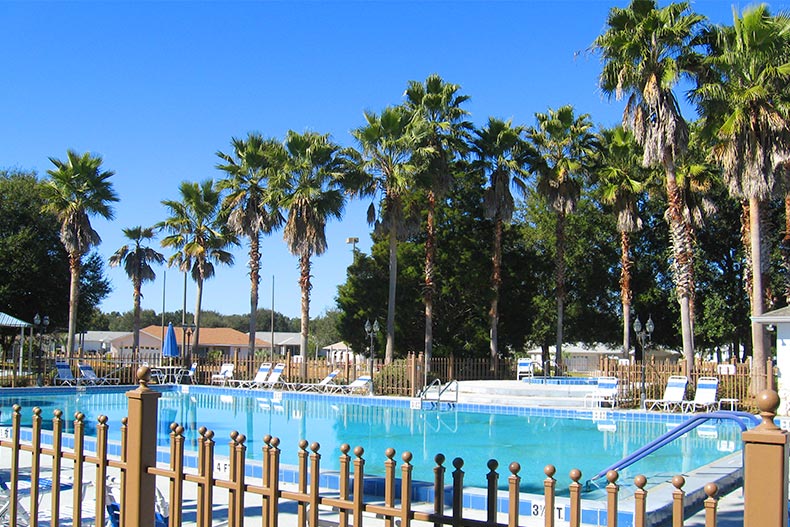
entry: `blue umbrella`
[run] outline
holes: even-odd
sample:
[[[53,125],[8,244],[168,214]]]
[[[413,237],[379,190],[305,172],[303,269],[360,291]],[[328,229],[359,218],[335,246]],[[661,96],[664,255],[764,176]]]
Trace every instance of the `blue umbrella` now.
[[[180,355],[175,333],[172,323],[169,323],[164,342],[162,349],[163,357],[178,357]]]

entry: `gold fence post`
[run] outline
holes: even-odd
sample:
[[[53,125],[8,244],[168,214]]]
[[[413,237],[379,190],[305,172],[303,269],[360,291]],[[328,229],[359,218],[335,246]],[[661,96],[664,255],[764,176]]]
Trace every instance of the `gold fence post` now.
[[[124,491],[122,507],[123,526],[154,527],[155,513],[155,476],[148,473],[148,468],[156,465],[158,399],[162,394],[149,388],[150,368],[143,366],[136,371],[139,385],[136,389],[126,393],[128,401],[128,443]]]
[[[744,527],[759,527],[766,526],[787,527],[788,523],[787,505],[788,501],[788,456],[790,452],[787,432],[776,426],[773,421],[779,404],[779,395],[774,390],[764,390],[755,398],[763,422],[753,429],[743,432],[742,437],[744,445]]]
[[[553,477],[556,472],[555,466],[550,464],[544,468],[544,473],[547,477],[544,480],[544,523],[546,527],[554,527],[554,519],[555,493],[556,481]]]
[[[519,524],[519,494],[521,477],[517,474],[520,472],[521,468],[520,464],[512,461],[508,468],[511,474],[508,478],[508,527],[517,527]]]
[[[581,497],[582,485],[579,481],[583,475],[579,469],[572,469],[569,474],[572,481],[569,488],[570,498],[570,516],[569,523],[570,527],[580,527],[581,523]]]
[[[718,486],[714,483],[709,483],[705,485],[704,490],[708,498],[704,499],[705,515],[705,527],[716,527],[717,521],[717,501],[716,495],[718,492]]]
[[[442,465],[445,461],[445,456],[439,452],[434,459],[436,465],[433,470],[434,472],[434,514],[438,516],[444,514],[444,504],[445,496],[444,479],[446,468]],[[438,521],[434,522],[434,527],[441,527],[442,523]]]
[[[673,502],[672,511],[672,527],[683,527],[684,519],[685,497],[685,491],[681,490],[685,483],[685,479],[682,475],[677,475],[672,478],[672,485],[676,488],[672,493],[672,504]]]
[[[634,483],[637,489],[634,493],[635,508],[634,515],[634,523],[635,527],[645,527],[647,523],[646,520],[646,504],[647,492],[644,488],[647,483],[647,478],[643,475],[639,475],[634,478]]]
[[[496,471],[498,467],[498,461],[494,459],[490,459],[487,464],[489,471],[486,475],[487,483],[487,504],[486,508],[487,512],[487,521],[489,525],[493,525],[496,523],[497,515],[497,499],[499,475]]]

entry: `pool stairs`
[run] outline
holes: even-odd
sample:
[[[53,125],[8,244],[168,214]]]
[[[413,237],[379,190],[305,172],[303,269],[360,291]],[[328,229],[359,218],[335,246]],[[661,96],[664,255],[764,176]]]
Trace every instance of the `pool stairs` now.
[[[543,382],[538,377],[525,380],[471,381],[458,381],[458,403],[505,405],[535,407],[568,408],[584,408],[584,397],[595,389],[595,379],[574,379],[574,383],[560,382],[558,378],[552,383],[550,378]]]

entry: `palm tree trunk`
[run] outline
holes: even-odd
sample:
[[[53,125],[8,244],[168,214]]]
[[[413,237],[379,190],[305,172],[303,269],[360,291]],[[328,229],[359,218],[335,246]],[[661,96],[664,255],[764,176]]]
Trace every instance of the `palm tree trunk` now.
[[[73,253],[69,255],[70,273],[71,282],[70,283],[69,308],[69,321],[67,347],[67,357],[72,358],[74,353],[74,349],[78,308],[79,294],[79,282],[81,270],[81,255]]]
[[[392,362],[394,356],[395,330],[395,315],[397,272],[397,225],[392,224],[389,231],[389,287],[387,317],[387,335],[385,357],[385,364]]]
[[[140,321],[141,297],[141,272],[138,268],[138,273],[133,282],[133,299],[134,303],[133,320],[133,357],[139,357],[139,343]]]
[[[628,358],[630,349],[631,304],[632,300],[631,273],[634,264],[630,258],[630,238],[627,232],[621,231],[621,274],[620,279],[622,310],[623,312],[623,358]]]
[[[301,331],[300,354],[302,359],[300,365],[300,375],[304,380],[307,375],[307,358],[309,325],[309,308],[311,284],[310,283],[310,270],[311,266],[309,254],[303,254],[300,258],[300,266],[301,274],[300,278],[301,298]]]
[[[203,279],[201,274],[196,281],[196,305],[194,319],[195,331],[193,335],[191,347],[193,354],[198,354],[199,342],[200,323],[202,304],[202,295]]]
[[[752,288],[751,317],[762,316],[764,308],[763,289],[761,240],[760,203],[757,198],[750,198],[749,203],[750,237],[750,242],[752,269]],[[762,324],[752,321],[751,326],[753,354],[751,389],[753,394],[759,393],[766,388],[766,363],[767,359],[764,328]]]
[[[435,218],[434,214],[436,198],[433,190],[428,191],[426,239],[425,280],[424,302],[425,304],[425,346],[424,353],[425,367],[424,372],[426,376],[429,372],[432,353],[433,336],[432,331],[433,317],[434,282],[435,240]]]
[[[670,227],[670,233],[673,249],[673,258],[672,267],[674,280],[681,313],[681,325],[683,349],[683,357],[687,364],[687,374],[691,376],[694,366],[694,349],[693,334],[691,324],[690,298],[692,290],[691,283],[693,279],[693,257],[687,231],[682,213],[682,197],[676,182],[674,162],[670,153],[666,153],[664,162],[666,173],[666,186],[668,205],[666,216]]]
[[[790,303],[790,193],[785,194],[785,233],[781,243],[781,250],[782,266],[785,272],[784,275],[783,292],[786,303]]]
[[[556,262],[555,260],[556,284],[557,322],[556,330],[555,351],[555,360],[558,370],[562,372],[562,346],[563,340],[564,306],[566,295],[565,287],[566,283],[565,248],[565,223],[566,217],[563,211],[557,213],[556,236]]]
[[[494,368],[498,357],[498,304],[499,292],[501,284],[501,250],[503,222],[498,213],[495,218],[494,244],[492,258],[492,294],[491,307],[489,312],[490,326],[490,350],[491,368]]]
[[[256,328],[257,320],[257,308],[259,299],[260,267],[260,254],[259,245],[260,237],[257,231],[250,235],[249,263],[250,271],[250,309],[249,328],[248,351],[250,357],[255,355]]]

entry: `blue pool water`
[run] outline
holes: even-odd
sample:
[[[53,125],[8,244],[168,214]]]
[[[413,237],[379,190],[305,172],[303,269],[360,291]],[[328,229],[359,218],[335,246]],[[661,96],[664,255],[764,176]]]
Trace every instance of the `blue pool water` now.
[[[676,425],[681,417],[605,411],[594,420],[590,411],[527,409],[493,407],[435,410],[411,409],[407,401],[338,396],[312,396],[301,394],[186,387],[176,391],[165,391],[159,401],[159,444],[168,445],[169,424],[174,421],[186,427],[187,449],[196,447],[197,429],[203,425],[215,432],[216,455],[227,456],[230,431],[246,434],[249,458],[260,459],[264,436],[268,433],[281,439],[282,463],[296,465],[299,439],[320,443],[324,469],[337,469],[341,443],[365,448],[366,473],[383,474],[384,450],[395,447],[398,465],[405,450],[413,452],[414,479],[432,482],[435,455],[445,454],[448,483],[454,457],[464,458],[465,484],[482,487],[486,485],[487,460],[498,459],[501,488],[506,486],[509,464],[515,460],[521,465],[522,491],[542,492],[543,468],[550,463],[557,467],[558,488],[567,488],[569,470],[577,467],[583,472],[583,481]],[[98,415],[108,415],[111,439],[119,440],[120,419],[128,413],[123,388],[115,390],[89,390],[79,393],[68,390],[6,390],[0,393],[0,426],[9,426],[11,405],[21,404],[24,424],[29,425],[33,407],[39,406],[48,429],[54,409],[62,409],[70,430],[74,412],[84,412],[89,436],[94,434]],[[666,482],[675,474],[687,472],[740,449],[740,428],[727,420],[691,432],[621,472],[620,483],[630,483],[637,474],[646,474],[650,483]]]

